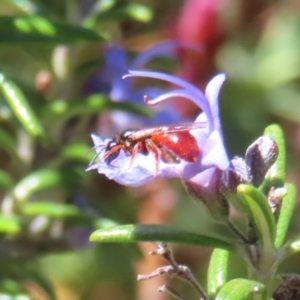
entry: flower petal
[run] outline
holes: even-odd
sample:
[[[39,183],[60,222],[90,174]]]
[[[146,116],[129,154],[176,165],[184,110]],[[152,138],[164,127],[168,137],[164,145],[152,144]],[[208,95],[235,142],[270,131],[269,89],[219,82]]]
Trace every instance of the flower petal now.
[[[202,51],[202,47],[197,44],[186,42],[176,41],[168,40],[170,41],[165,41],[155,45],[149,48],[144,51],[139,55],[136,58],[131,65],[131,69],[139,69],[151,60],[156,57],[160,56],[172,58],[176,58],[177,57],[177,53],[175,52],[176,48],[183,48],[193,50],[197,52],[198,52]]]
[[[206,88],[205,94],[210,104],[210,106],[212,114],[214,121],[215,127],[220,133],[221,135],[221,127],[219,113],[219,93],[222,86],[226,78],[226,74],[220,74],[216,76],[208,83],[208,84]]]
[[[229,166],[229,162],[226,151],[224,147],[222,139],[219,133],[219,131],[215,130],[216,131],[212,132],[207,140],[203,149],[203,153],[202,162],[203,167],[217,166],[220,169],[224,170]]]
[[[114,45],[109,47],[106,52],[106,65],[103,73],[110,77],[111,85],[111,90],[109,94],[110,98],[114,101],[123,101],[126,96],[130,93],[131,86],[130,82],[125,83],[122,80],[122,76],[127,73],[128,66],[125,52],[119,47]]]
[[[209,102],[203,93],[198,89],[192,85],[185,81],[177,77],[170,75],[158,72],[148,71],[129,71],[129,73],[123,77],[124,79],[130,77],[144,77],[163,80],[171,83],[178,86],[182,87],[184,89],[174,91],[174,94],[172,96],[172,91],[163,95],[158,99],[151,100],[150,103],[155,104],[161,101],[171,97],[175,97],[177,92],[177,97],[186,97],[195,103],[198,107],[202,109],[206,116],[209,123],[210,128],[211,132],[214,128],[214,122],[211,111]]]

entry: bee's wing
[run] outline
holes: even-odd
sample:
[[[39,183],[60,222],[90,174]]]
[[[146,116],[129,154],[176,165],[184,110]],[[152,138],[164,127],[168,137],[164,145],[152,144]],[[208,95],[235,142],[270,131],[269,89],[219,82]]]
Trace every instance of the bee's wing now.
[[[176,132],[187,131],[200,128],[204,128],[207,126],[207,122],[198,122],[194,123],[190,122],[192,123],[179,123],[149,128],[142,129],[138,131],[131,134],[130,137],[131,140],[136,140],[146,138],[152,136],[153,134],[164,133],[171,133]]]

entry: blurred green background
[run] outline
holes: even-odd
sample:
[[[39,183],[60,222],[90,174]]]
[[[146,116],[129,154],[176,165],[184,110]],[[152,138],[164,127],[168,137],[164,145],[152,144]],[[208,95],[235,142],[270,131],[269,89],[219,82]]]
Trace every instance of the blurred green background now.
[[[299,186],[298,159],[300,153],[300,98],[300,1],[187,0],[148,0],[140,1],[118,0],[1,0],[0,5],[0,189],[1,204],[0,225],[0,297],[43,300],[105,299],[168,299],[167,295],[156,292],[157,288],[169,280],[163,276],[144,282],[136,282],[136,273],[148,274],[163,263],[158,257],[151,257],[146,254],[154,248],[151,244],[133,245],[105,244],[92,244],[88,242],[89,235],[94,229],[116,224],[137,223],[171,223],[188,229],[217,230],[187,194],[179,180],[157,180],[141,188],[125,188],[95,172],[84,172],[94,154],[88,151],[92,146],[90,134],[104,132],[117,133],[112,124],[102,119],[111,110],[120,110],[144,116],[149,114],[142,101],[138,104],[111,101],[106,91],[101,92],[101,83],[97,84],[97,74],[105,65],[105,47],[109,44],[116,44],[123,48],[129,60],[156,43],[171,40],[199,45],[203,51],[195,52],[185,49],[176,50],[177,59],[155,58],[145,67],[174,73],[204,90],[209,79],[219,72],[227,72],[227,80],[220,94],[221,117],[226,145],[230,156],[243,155],[248,145],[263,133],[264,128],[271,123],[279,123],[285,131],[288,157],[287,180]],[[204,285],[210,249],[181,246],[174,246],[177,261],[190,266]],[[233,256],[231,263],[230,277],[244,276],[245,271]],[[294,262],[300,257],[295,256],[282,267],[282,271],[300,272],[300,265]],[[194,117],[199,112],[186,101],[180,112],[185,116]],[[300,231],[300,223],[295,214],[290,231],[291,236]],[[194,296],[182,283],[175,281],[177,288],[190,298]],[[241,216],[232,215],[238,222]],[[295,213],[299,214],[299,202]]]

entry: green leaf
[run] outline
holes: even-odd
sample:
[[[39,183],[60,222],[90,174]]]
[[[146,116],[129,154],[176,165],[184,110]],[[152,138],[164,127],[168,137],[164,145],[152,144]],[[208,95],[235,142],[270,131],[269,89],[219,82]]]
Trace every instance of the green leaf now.
[[[17,144],[15,140],[5,131],[0,129],[0,149],[6,150],[8,154],[10,154],[13,159],[17,161],[18,164],[22,165],[23,162],[22,161],[17,151]]]
[[[226,239],[223,237],[214,237],[191,232],[170,226],[158,225],[124,225],[94,231],[90,237],[90,241],[95,242],[123,242],[127,243],[152,241],[153,242],[157,241],[166,242],[181,243],[200,246],[215,247],[232,251],[237,248],[237,241],[235,240]]]
[[[44,215],[48,216],[52,218],[61,218],[76,217],[81,215],[82,214],[80,210],[75,206],[70,204],[66,204],[51,202],[29,202],[22,204],[21,209],[21,210],[24,215],[34,216],[39,215]]]
[[[283,249],[282,250],[283,253],[280,254],[282,254],[280,258],[279,256],[279,259],[282,260],[291,256],[299,252],[300,252],[300,235],[295,236],[293,239],[286,243]]]
[[[252,186],[243,184],[238,186],[237,190],[240,197],[243,202],[248,208],[249,216],[263,245],[265,251],[270,252],[272,251],[275,239],[276,227],[275,220],[267,200],[266,198],[259,190]]]
[[[79,63],[78,66],[74,67],[73,71],[75,76],[77,76],[77,78],[82,78],[89,77],[91,73],[96,73],[99,69],[103,67],[105,63],[105,58],[102,56],[98,56],[100,57],[92,58],[86,58],[89,60]]]
[[[15,184],[13,179],[12,178],[7,172],[0,170],[0,188],[11,189],[13,188],[14,184]]]
[[[101,14],[106,13],[109,11],[117,4],[118,0],[97,0],[89,14],[83,23],[85,28],[92,28],[96,26],[97,24],[97,20]]]
[[[126,102],[114,102],[103,96],[104,95],[95,94],[82,101],[78,103],[72,103],[72,105],[68,105],[65,101],[59,100],[49,105],[41,114],[41,118],[46,122],[53,122],[53,118],[55,118],[57,123],[62,123],[71,118],[77,116],[85,115],[96,114],[103,111],[109,110],[118,110],[130,112],[139,115],[147,117],[153,117],[153,112],[149,108],[143,105],[138,105]]]
[[[149,7],[139,4],[135,3],[136,4],[129,4],[124,10],[124,12],[134,20],[147,23],[148,22],[150,22],[153,16],[153,12],[152,11]]]
[[[256,80],[262,85],[272,90],[274,87],[283,86],[288,82],[292,82],[298,78],[300,74],[300,58],[299,53],[300,41],[294,37],[299,35],[299,17],[296,10],[292,9],[288,10],[284,9],[279,11],[270,18],[269,19],[260,35],[260,39],[255,51],[255,65],[256,71],[253,75]]]
[[[20,232],[21,231],[21,227],[19,219],[13,216],[8,216],[1,214],[0,215],[0,231],[1,233],[16,234]]]
[[[15,299],[14,296],[25,293],[25,290],[21,283],[16,280],[11,279],[7,278],[1,278],[0,283],[0,288],[1,294],[5,293],[9,294],[12,298],[11,299]],[[4,298],[3,296],[3,299],[9,299],[11,298]],[[1,296],[0,299],[2,300]]]
[[[266,291],[265,287],[262,283],[254,281],[252,281],[244,279],[235,279],[230,281],[225,285],[222,288],[219,292],[215,300],[266,300]]]
[[[287,196],[283,197],[280,209],[280,212],[277,224],[277,230],[275,243],[275,247],[278,249],[282,246],[289,226],[292,215],[294,210],[296,197],[296,189],[294,185],[292,184],[286,184],[285,187],[287,190]]]
[[[7,79],[4,74],[0,73],[0,91],[11,108],[16,116],[19,120],[28,133],[35,137],[37,137],[41,139],[45,139],[45,134],[43,129],[37,118],[34,113],[29,104],[25,96],[19,87],[13,82]]]
[[[85,20],[84,25],[85,27],[90,28],[94,27],[96,25],[97,21],[102,22],[110,21],[119,22],[131,20],[147,23],[151,21],[153,17],[153,11],[148,7],[141,4],[133,3],[121,8],[117,8],[104,11],[96,15],[91,16]]]
[[[61,156],[66,159],[69,159],[82,161],[86,163],[86,162],[90,162],[93,158],[94,157],[94,153],[91,152],[91,147],[85,144],[72,144],[74,145],[69,145],[65,147],[64,148],[62,151]]]
[[[114,221],[110,219],[106,218],[98,218],[100,219],[95,219],[94,224],[95,227],[98,228],[108,228],[118,226],[117,222]]]
[[[300,111],[299,93],[299,89],[297,85],[295,86],[292,84],[283,85],[274,87],[269,93],[264,105],[266,106],[268,112],[269,112],[273,115],[279,116],[279,117],[292,122],[299,123],[300,121],[300,116],[298,112]],[[281,100],[284,99],[284,101]]]
[[[1,129],[0,130],[0,141],[1,149],[3,149],[9,152],[9,153],[13,153],[16,157],[17,154],[16,149],[17,148],[17,144],[15,140],[5,131]]]
[[[285,179],[285,163],[286,159],[285,148],[285,142],[283,132],[279,125],[270,125],[264,130],[264,135],[270,137],[277,143],[278,149],[278,156],[275,162],[269,170],[267,174],[262,188],[265,194],[269,194],[268,193],[271,187],[283,187]]]
[[[45,18],[39,16],[17,17],[8,17],[0,17],[0,43],[38,43],[69,44],[91,41],[100,42],[107,40],[104,36],[92,30],[60,22],[53,22]]]
[[[227,281],[228,265],[229,252],[226,250],[218,249],[214,249],[210,258],[208,273],[207,285],[207,289],[209,297],[214,298],[218,292]]]
[[[96,8],[98,12],[101,11],[107,11],[111,9],[117,4],[118,0],[97,0],[96,3],[97,8]]]
[[[40,190],[58,185],[61,181],[61,173],[58,171],[46,169],[42,169],[30,174],[21,180],[15,187],[13,191],[13,194],[16,199],[20,201],[24,201],[28,199],[30,195]]]

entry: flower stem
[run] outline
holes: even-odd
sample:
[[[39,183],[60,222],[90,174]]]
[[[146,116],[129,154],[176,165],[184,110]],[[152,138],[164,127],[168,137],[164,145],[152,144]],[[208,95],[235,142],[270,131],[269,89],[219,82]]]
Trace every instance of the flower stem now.
[[[227,223],[230,230],[241,239],[244,243],[249,244],[250,244],[250,242],[238,228],[230,221]]]

